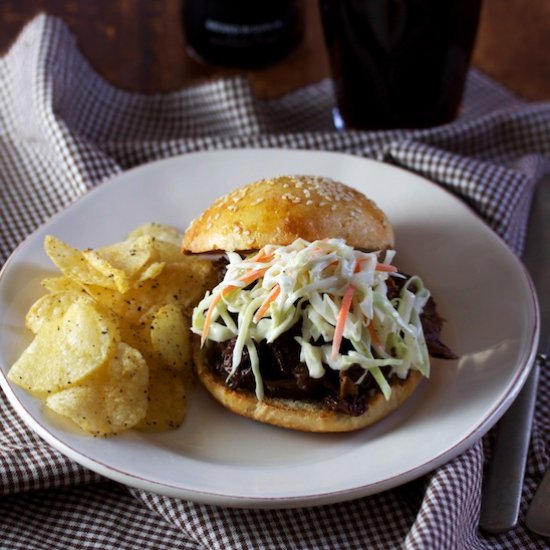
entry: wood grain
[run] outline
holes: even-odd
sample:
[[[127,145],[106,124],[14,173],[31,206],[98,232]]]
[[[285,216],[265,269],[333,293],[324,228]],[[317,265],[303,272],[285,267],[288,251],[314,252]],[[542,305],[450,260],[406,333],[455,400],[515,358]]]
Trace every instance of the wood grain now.
[[[513,91],[527,99],[536,100],[550,100],[550,0],[484,0],[479,31],[472,61],[474,65],[478,67]]]
[[[5,52],[26,23],[39,13],[43,12],[62,18],[75,35],[80,49],[100,75],[119,88],[147,93],[172,91],[187,85],[222,76],[245,73],[260,97],[275,97],[328,76],[329,71],[316,0],[303,0],[305,8],[305,33],[301,44],[282,61],[264,69],[244,71],[213,66],[197,62],[188,54],[181,26],[181,0],[0,0],[0,52]],[[550,0],[485,0],[473,60],[474,65],[526,99],[550,100]]]

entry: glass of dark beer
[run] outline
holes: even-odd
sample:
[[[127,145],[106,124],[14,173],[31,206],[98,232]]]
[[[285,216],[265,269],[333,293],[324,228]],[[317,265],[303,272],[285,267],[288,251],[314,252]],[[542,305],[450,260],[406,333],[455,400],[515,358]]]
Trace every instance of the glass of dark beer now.
[[[319,0],[324,32],[332,69],[338,106],[334,118],[336,126],[340,128],[374,129],[431,127],[452,121],[458,113],[475,38],[482,0]]]

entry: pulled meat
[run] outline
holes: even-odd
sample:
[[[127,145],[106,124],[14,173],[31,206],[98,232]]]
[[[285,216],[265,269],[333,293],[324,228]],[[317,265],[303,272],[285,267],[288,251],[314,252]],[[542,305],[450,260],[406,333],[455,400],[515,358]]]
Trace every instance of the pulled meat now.
[[[283,334],[271,344],[264,341],[257,343],[261,375],[263,382],[265,395],[269,397],[284,398],[315,402],[330,410],[344,413],[353,416],[360,416],[367,410],[369,401],[373,394],[380,391],[373,377],[369,373],[358,385],[357,381],[364,371],[360,366],[353,366],[344,371],[337,371],[326,367],[325,374],[320,378],[310,378],[307,366],[300,361],[300,346],[294,337],[301,335],[301,327],[298,322],[293,328]],[[255,391],[255,381],[247,349],[244,349],[240,366],[233,375],[229,377],[236,338],[224,342],[208,344],[208,363],[213,372],[221,381],[234,390]],[[440,339],[443,320],[437,312],[434,300],[430,297],[421,316],[422,323],[429,353],[434,357],[451,359],[456,357],[453,353]],[[405,281],[399,278],[388,278],[388,298],[396,297]],[[398,376],[389,376],[389,366],[381,369],[390,383],[397,384],[403,382]],[[343,340],[342,351],[351,344]]]

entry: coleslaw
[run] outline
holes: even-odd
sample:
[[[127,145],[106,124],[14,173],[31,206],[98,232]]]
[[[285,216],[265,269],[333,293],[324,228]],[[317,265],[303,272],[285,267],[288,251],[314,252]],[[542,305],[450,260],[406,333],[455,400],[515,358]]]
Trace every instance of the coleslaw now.
[[[344,240],[334,238],[309,242],[299,238],[288,246],[268,245],[256,253],[244,257],[234,252],[227,253],[228,265],[223,281],[204,297],[192,313],[192,331],[201,336],[201,346],[207,341],[222,342],[236,338],[228,380],[239,369],[246,348],[255,380],[256,397],[263,400],[264,392],[257,347],[261,341],[274,342],[279,336],[300,322],[301,332],[295,339],[300,345],[300,361],[306,365],[311,378],[321,378],[328,369],[342,371],[358,365],[363,371],[357,385],[370,373],[386,399],[392,394],[388,378],[394,374],[403,379],[414,368],[428,378],[430,366],[429,356],[420,318],[423,308],[431,295],[419,276],[414,276],[406,280],[395,298],[388,298],[388,278],[403,277],[392,264],[396,251],[362,252],[346,244]],[[389,367],[389,374],[382,371],[383,367]]]

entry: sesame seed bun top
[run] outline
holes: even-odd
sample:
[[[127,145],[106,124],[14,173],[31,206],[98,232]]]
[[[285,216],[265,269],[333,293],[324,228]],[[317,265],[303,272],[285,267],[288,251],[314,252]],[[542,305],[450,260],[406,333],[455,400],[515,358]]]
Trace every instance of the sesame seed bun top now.
[[[192,221],[184,236],[182,248],[186,253],[256,250],[268,244],[288,245],[298,238],[310,241],[326,238],[342,238],[352,247],[368,250],[380,250],[394,247],[393,230],[384,212],[378,208],[374,202],[355,189],[326,177],[297,175],[293,176],[282,176],[261,180],[240,188],[218,199],[196,219]]]

